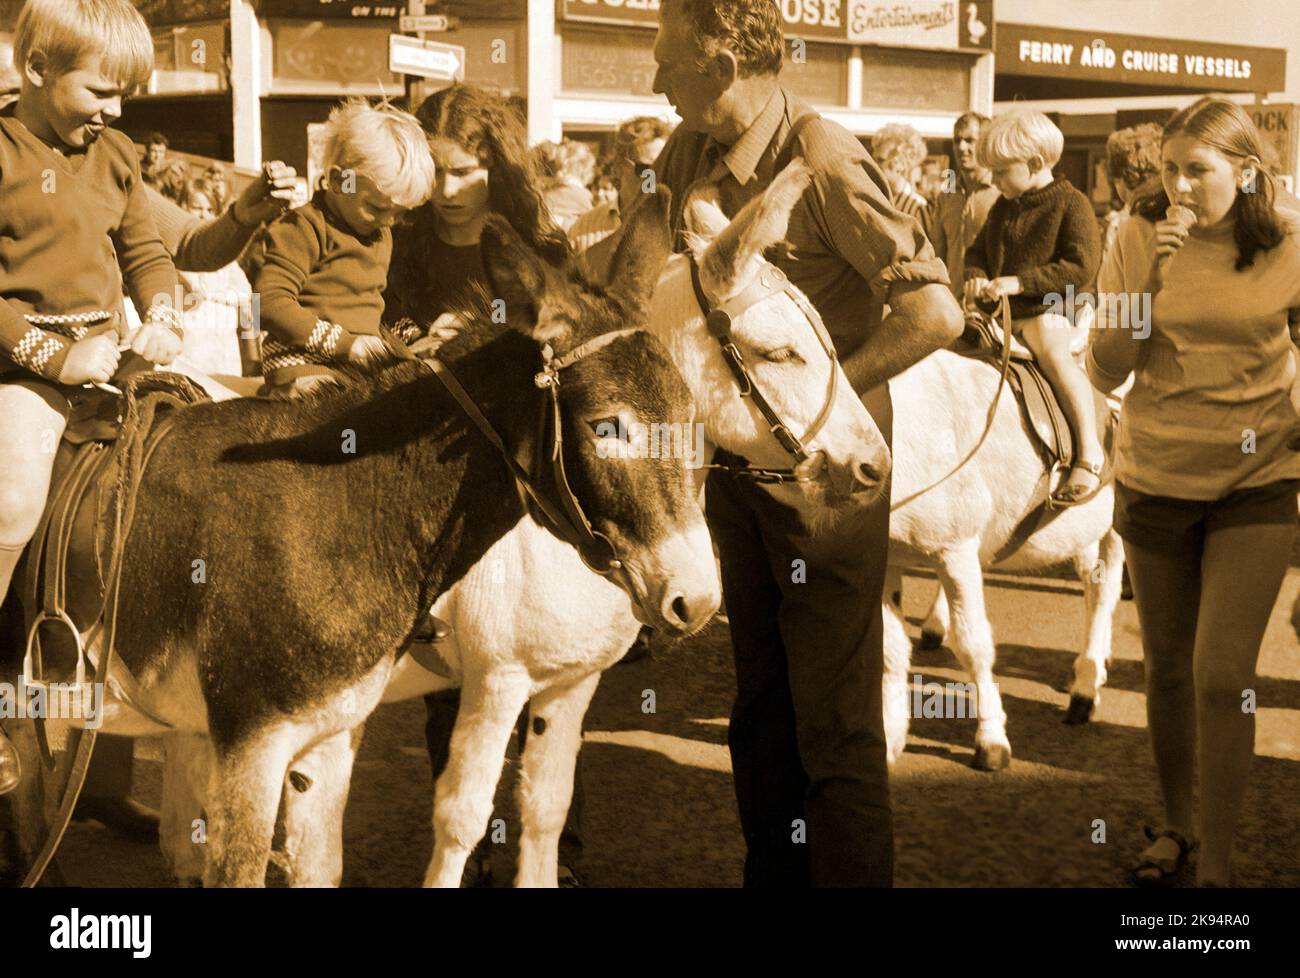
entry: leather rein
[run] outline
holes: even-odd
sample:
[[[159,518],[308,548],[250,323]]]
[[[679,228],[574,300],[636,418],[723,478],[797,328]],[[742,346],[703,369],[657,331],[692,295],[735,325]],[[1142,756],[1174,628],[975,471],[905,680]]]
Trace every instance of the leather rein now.
[[[773,263],[765,261],[759,273],[747,287],[718,306],[712,307],[702,287],[698,265],[691,254],[690,261],[692,287],[710,334],[718,342],[725,361],[740,388],[741,397],[750,399],[783,449],[791,458],[796,466],[813,458],[807,446],[827,422],[835,401],[839,374],[837,353],[820,315],[803,294],[791,284],[784,272]],[[755,383],[731,334],[732,322],[751,307],[778,293],[788,295],[812,326],[831,363],[825,400],[817,416],[801,437],[794,434]],[[735,464],[711,463],[706,468],[725,471],[735,476],[766,484],[809,481],[811,475],[798,475],[794,467],[777,469]]]
[[[442,383],[468,417],[503,457],[522,492],[544,518],[542,522],[560,538],[574,545],[586,566],[596,573],[610,578],[631,595],[630,584],[624,564],[608,537],[594,529],[571,488],[564,468],[562,422],[559,400],[560,372],[597,352],[615,340],[638,331],[633,329],[621,329],[599,335],[557,358],[548,344],[542,346],[542,369],[533,377],[536,386],[548,392],[549,409],[543,417],[543,427],[550,428],[550,444],[538,461],[549,464],[557,492],[558,505],[548,499],[536,486],[533,478],[505,446],[504,442],[444,361],[435,353],[432,358],[422,361]]]

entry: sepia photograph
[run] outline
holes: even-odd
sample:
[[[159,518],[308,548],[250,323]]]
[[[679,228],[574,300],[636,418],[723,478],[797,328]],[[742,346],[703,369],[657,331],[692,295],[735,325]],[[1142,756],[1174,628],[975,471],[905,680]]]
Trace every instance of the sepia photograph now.
[[[450,927],[488,927],[468,893],[434,905],[417,888],[620,890],[598,908],[561,893],[527,907],[534,942],[552,940],[579,906],[615,927],[658,913],[666,890],[692,930],[740,888],[836,914],[925,942],[939,913],[984,931],[1024,931],[1005,959],[1021,964],[1048,950],[1107,958],[1145,949],[1234,956],[1286,945],[1288,900],[1300,876],[1300,2],[1257,0],[0,0],[0,893],[0,948],[14,959],[89,950],[122,964],[192,960],[195,913],[246,916],[243,940],[275,944],[286,926],[420,928],[430,908]],[[757,907],[733,907],[755,946],[765,930]],[[326,908],[290,888],[339,889]],[[266,889],[214,904],[221,888]]]

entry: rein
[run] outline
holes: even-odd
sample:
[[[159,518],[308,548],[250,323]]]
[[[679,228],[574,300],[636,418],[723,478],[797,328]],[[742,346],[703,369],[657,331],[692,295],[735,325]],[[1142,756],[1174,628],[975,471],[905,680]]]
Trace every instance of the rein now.
[[[974,446],[955,467],[937,481],[915,492],[901,500],[891,503],[890,512],[894,511],[940,485],[952,476],[974,457],[986,439],[992,428],[1003,390],[1007,382],[1010,364],[1012,335],[1009,302],[1007,296],[1000,296],[998,313],[1002,334],[1002,348],[999,367],[1000,371],[998,384],[987,413],[986,420],[982,433]]]
[[[828,420],[834,404],[839,373],[836,350],[816,309],[791,283],[779,267],[766,260],[756,279],[730,299],[716,307],[712,307],[702,287],[698,264],[690,255],[691,279],[698,305],[705,316],[706,327],[719,345],[725,361],[740,388],[741,397],[750,399],[765,421],[774,437],[797,466],[813,458],[806,445],[817,435]],[[752,306],[765,299],[781,293],[788,295],[808,320],[831,362],[825,400],[818,414],[802,437],[796,436],[784,422],[755,383],[731,334],[732,322]],[[799,476],[794,468],[776,469],[734,464],[712,463],[705,468],[720,470],[761,483],[807,482],[811,476]]]
[[[572,490],[564,468],[562,422],[559,400],[560,371],[595,353],[615,340],[636,333],[635,329],[622,329],[596,336],[557,359],[548,343],[542,346],[543,367],[533,378],[536,386],[548,392],[549,410],[543,420],[543,427],[549,422],[551,438],[547,459],[558,494],[558,505],[550,501],[538,489],[530,475],[508,450],[501,438],[444,361],[436,354],[428,360],[421,360],[441,382],[469,418],[506,461],[518,485],[560,538],[574,545],[585,565],[596,573],[609,578],[631,594],[627,572],[611,541],[593,527]]]

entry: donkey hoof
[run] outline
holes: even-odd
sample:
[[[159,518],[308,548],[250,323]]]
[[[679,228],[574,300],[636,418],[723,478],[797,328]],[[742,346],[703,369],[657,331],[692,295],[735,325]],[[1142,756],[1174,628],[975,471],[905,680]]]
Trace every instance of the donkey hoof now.
[[[944,640],[944,634],[941,630],[923,628],[920,634],[918,645],[919,648],[925,650],[935,650],[941,648]]]
[[[1087,723],[1093,715],[1095,703],[1093,699],[1077,694],[1073,694],[1062,722],[1068,725],[1081,725]]]
[[[973,763],[974,769],[992,772],[1007,769],[1011,762],[1012,754],[1010,746],[994,744],[989,746],[977,746]]]

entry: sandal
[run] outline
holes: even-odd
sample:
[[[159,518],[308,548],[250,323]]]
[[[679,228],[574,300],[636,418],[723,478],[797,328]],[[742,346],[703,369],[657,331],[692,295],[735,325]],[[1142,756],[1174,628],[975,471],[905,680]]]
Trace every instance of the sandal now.
[[[1149,826],[1144,826],[1144,833],[1151,842],[1166,838],[1172,840],[1178,847],[1178,856],[1173,860],[1159,859],[1143,854],[1140,861],[1131,869],[1131,879],[1134,885],[1141,887],[1166,887],[1170,885],[1186,865],[1188,857],[1197,848],[1198,843],[1189,841],[1180,833],[1169,828],[1157,833]]]
[[[1105,463],[1091,463],[1076,459],[1071,466],[1071,473],[1076,469],[1085,471],[1097,477],[1098,484],[1090,490],[1077,484],[1069,483],[1068,478],[1049,498],[1049,505],[1053,508],[1062,509],[1080,505],[1093,499],[1105,487],[1102,478]]]

